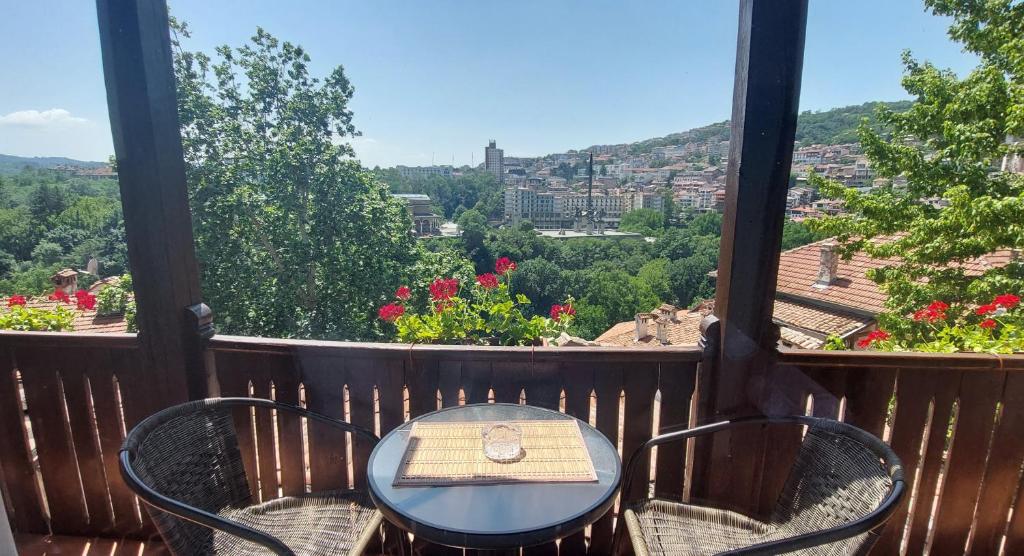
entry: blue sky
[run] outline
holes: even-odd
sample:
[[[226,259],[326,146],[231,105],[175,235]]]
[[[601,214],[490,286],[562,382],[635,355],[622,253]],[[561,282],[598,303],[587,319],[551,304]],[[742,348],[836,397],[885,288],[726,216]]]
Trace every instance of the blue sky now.
[[[737,2],[730,0],[620,2],[605,0],[471,2],[442,0],[314,1],[170,0],[172,12],[193,28],[189,49],[211,51],[216,44],[241,45],[260,25],[279,38],[302,44],[312,56],[312,70],[322,75],[340,63],[355,86],[355,123],[364,135],[353,142],[365,165],[423,164],[480,163],[486,140],[495,138],[508,155],[538,155],[596,144],[630,142],[729,118],[736,38]],[[0,22],[0,70],[5,86],[0,89],[0,153],[27,156],[63,156],[102,161],[112,152],[102,75],[94,3],[81,0],[6,3]],[[926,13],[920,0],[833,1],[810,0],[801,110],[817,110],[869,101],[907,98],[900,86],[900,51],[909,48],[919,57],[964,74],[976,61],[945,36],[947,21]]]

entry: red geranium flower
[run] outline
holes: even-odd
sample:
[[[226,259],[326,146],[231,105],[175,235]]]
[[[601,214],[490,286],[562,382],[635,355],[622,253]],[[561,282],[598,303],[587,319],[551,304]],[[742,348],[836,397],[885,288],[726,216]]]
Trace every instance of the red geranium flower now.
[[[574,308],[571,304],[561,305],[557,304],[553,305],[550,311],[550,316],[553,320],[557,321],[561,320],[563,315],[573,316],[577,313]]]
[[[986,329],[992,329],[997,326],[997,322],[993,319],[987,319],[978,324],[980,327]]]
[[[21,295],[11,295],[7,301],[7,306],[12,307],[17,305],[22,306],[26,305],[26,298]]]
[[[61,290],[54,290],[54,292],[47,298],[52,301],[57,301],[63,303],[70,303],[70,298],[67,293]]]
[[[431,298],[437,301],[446,300],[450,299],[456,295],[458,291],[459,283],[456,278],[443,279],[438,278],[429,287]]]
[[[492,273],[486,273],[477,276],[477,282],[483,287],[488,290],[496,288],[499,286],[498,278]]]
[[[393,322],[399,317],[404,314],[405,310],[404,306],[394,303],[390,303],[380,308],[378,312],[379,318],[388,322]]]
[[[1020,302],[1020,297],[1016,295],[1012,294],[1001,294],[1003,295],[996,296],[993,302],[993,304],[1003,307],[1007,309],[1011,309],[1017,306]]]
[[[996,311],[998,307],[995,303],[992,303],[980,306],[976,310],[976,315],[982,316]]]
[[[495,271],[500,275],[504,275],[508,272],[516,270],[517,266],[515,262],[511,261],[508,257],[500,257],[496,262],[495,267]]]
[[[84,290],[78,290],[75,294],[78,310],[91,310],[95,308],[96,302],[96,296]]]
[[[410,289],[406,286],[400,286],[395,293],[395,298],[402,300],[406,300],[410,299],[411,295]]]
[[[864,338],[857,342],[858,347],[865,348],[876,342],[886,340],[890,338],[890,334],[882,329],[878,329],[871,332]]]
[[[945,312],[949,307],[949,305],[941,301],[936,300],[926,307],[915,312],[913,316],[915,321],[919,321],[926,320],[930,323],[940,320],[944,320],[948,317]]]

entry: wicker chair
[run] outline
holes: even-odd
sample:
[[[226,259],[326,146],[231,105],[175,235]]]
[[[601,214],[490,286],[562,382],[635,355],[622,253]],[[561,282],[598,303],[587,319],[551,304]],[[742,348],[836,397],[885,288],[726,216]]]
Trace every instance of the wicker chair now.
[[[360,554],[379,530],[382,517],[365,493],[347,490],[327,491],[275,499],[259,504],[253,504],[235,430],[233,411],[242,411],[248,416],[249,410],[287,412],[361,436],[375,444],[379,438],[365,429],[294,406],[261,399],[239,398],[221,398],[190,402],[163,410],[142,421],[127,435],[120,454],[121,474],[128,485],[147,505],[147,510],[172,553],[179,556],[207,554],[254,555],[317,555]]]
[[[758,417],[718,423],[658,436],[649,441],[633,455],[627,468],[625,492],[644,451],[656,446],[743,425],[772,424],[807,425],[807,431],[795,462],[769,520],[764,522],[730,511],[657,499],[650,499],[626,505],[624,520],[636,556],[661,554],[684,555],[759,555],[782,554],[818,555],[866,555],[877,539],[877,533],[896,508],[905,489],[900,460],[889,447],[873,435],[845,423],[811,417],[795,416],[778,418]],[[617,536],[622,540],[621,527]]]

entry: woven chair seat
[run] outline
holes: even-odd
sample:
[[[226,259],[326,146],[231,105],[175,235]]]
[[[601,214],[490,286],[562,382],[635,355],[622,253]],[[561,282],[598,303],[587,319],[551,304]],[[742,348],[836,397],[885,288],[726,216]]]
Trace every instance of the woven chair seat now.
[[[767,524],[734,512],[667,501],[651,499],[630,506],[625,513],[625,521],[638,556],[667,554],[685,556],[698,556],[711,555],[756,544],[764,540],[771,530]]]
[[[363,538],[367,535],[375,534],[381,522],[381,516],[365,493],[349,491],[325,491],[293,497],[285,497],[242,508],[228,508],[221,511],[220,515],[271,535],[281,540],[298,555],[345,555],[364,544]],[[262,547],[236,536],[217,531],[213,540],[214,554],[237,555],[263,555],[272,553]]]

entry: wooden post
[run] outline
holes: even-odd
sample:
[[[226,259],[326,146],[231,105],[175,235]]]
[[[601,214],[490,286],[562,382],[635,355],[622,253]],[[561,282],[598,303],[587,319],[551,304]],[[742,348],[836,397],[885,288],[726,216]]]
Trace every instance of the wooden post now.
[[[109,112],[123,204],[129,256],[138,311],[139,336],[145,362],[151,371],[154,389],[161,396],[158,405],[207,395],[201,328],[211,332],[209,309],[202,306],[197,262],[195,256],[177,106],[166,2],[160,0],[96,0]]]
[[[772,315],[799,99],[808,0],[741,0],[726,197],[718,271],[715,310],[719,340],[714,375],[700,420],[705,422],[759,413],[759,401],[765,374],[775,358],[778,333]],[[762,431],[754,430],[719,435],[712,444],[709,484],[701,485],[714,500],[743,509],[756,502],[759,486]]]

